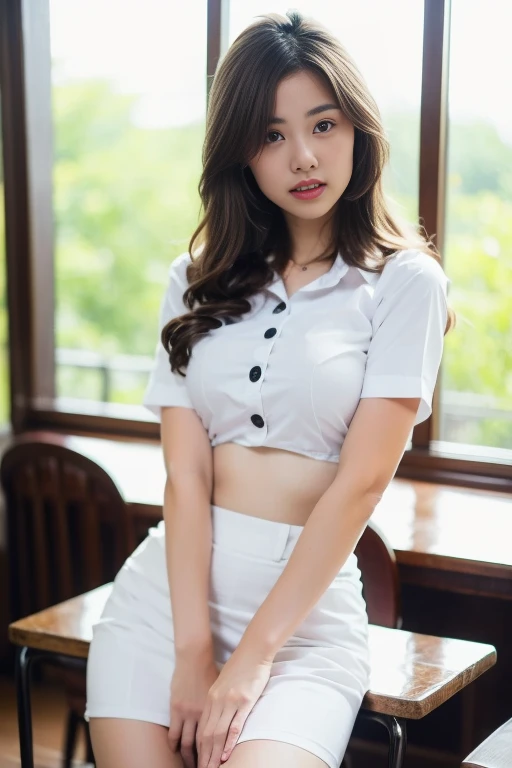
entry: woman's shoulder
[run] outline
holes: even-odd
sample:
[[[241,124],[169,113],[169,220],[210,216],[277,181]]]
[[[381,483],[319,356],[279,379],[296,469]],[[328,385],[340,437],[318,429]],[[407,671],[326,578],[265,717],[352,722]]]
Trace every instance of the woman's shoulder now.
[[[187,251],[180,254],[174,258],[169,267],[169,276],[173,276],[174,274],[181,279],[186,279],[186,270],[189,264],[192,263],[192,259],[190,253]]]
[[[170,293],[182,296],[187,288],[189,287],[189,275],[187,275],[188,266],[193,262],[189,252],[181,253],[173,259],[168,268],[168,285],[167,289]]]
[[[440,288],[445,291],[448,283],[450,282],[441,265],[435,258],[424,251],[416,248],[398,251],[387,257],[377,287],[377,292],[400,291],[405,288],[423,290]]]

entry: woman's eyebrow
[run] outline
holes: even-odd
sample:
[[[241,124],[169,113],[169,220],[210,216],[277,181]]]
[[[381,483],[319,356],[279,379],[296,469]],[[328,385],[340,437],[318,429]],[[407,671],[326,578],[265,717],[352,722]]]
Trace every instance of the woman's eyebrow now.
[[[340,107],[338,105],[330,103],[326,103],[313,108],[306,112],[305,117],[309,117],[325,111],[335,109],[340,111]],[[284,124],[287,122],[285,119],[275,116],[270,119],[269,124]]]

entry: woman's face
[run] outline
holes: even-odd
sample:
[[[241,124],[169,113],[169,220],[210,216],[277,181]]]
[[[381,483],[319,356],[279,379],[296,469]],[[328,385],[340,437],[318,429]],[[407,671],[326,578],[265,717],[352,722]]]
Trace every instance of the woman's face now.
[[[353,167],[354,127],[339,108],[334,94],[317,74],[308,71],[301,71],[284,79],[279,83],[276,93],[274,120],[269,125],[263,149],[248,163],[262,193],[282,209],[286,219],[316,219],[324,216],[334,207],[349,183]],[[289,190],[310,179],[315,179],[325,184],[320,195],[312,199],[298,199]],[[322,110],[308,116],[308,112],[322,105]]]

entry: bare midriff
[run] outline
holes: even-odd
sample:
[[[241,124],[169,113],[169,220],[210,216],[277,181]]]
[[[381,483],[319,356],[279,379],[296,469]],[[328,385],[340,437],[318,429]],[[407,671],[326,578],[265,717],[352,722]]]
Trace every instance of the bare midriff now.
[[[338,469],[338,463],[313,458],[282,449],[262,447],[248,447],[233,443],[224,443],[213,447],[214,483],[212,501],[214,505],[264,519],[296,525],[304,525],[317,502],[333,481]]]

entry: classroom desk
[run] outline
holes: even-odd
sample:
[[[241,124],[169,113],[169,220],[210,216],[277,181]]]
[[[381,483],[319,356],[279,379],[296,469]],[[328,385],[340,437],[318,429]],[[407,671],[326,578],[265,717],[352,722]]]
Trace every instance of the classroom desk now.
[[[371,518],[380,528],[395,551],[403,584],[419,585],[458,593],[512,599],[512,497],[507,494],[396,478],[391,483]],[[104,467],[117,484],[135,516],[147,519],[149,525],[161,512],[165,475],[161,446],[155,443],[52,434],[68,447],[88,456]]]

